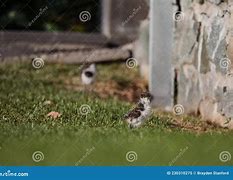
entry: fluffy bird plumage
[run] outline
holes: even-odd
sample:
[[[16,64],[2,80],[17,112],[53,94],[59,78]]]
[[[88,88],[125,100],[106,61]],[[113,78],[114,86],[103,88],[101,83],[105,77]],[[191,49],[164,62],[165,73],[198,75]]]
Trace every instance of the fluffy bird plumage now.
[[[151,112],[151,107],[152,95],[148,92],[144,92],[146,93],[142,93],[136,107],[127,113],[124,117],[125,121],[128,123],[130,128],[136,128],[141,126],[146,120],[150,114]]]
[[[95,64],[85,64],[82,69],[81,78],[83,84],[85,85],[89,85],[93,83],[95,79],[96,73],[96,68]]]

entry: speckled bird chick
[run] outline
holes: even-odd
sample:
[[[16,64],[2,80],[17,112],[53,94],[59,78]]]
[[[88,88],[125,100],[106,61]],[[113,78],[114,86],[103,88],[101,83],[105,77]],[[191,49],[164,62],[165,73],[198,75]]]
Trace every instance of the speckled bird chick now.
[[[130,128],[137,128],[141,126],[146,120],[150,114],[151,112],[151,106],[152,96],[149,92],[146,92],[142,93],[136,107],[127,113],[124,117],[125,121],[128,123]]]

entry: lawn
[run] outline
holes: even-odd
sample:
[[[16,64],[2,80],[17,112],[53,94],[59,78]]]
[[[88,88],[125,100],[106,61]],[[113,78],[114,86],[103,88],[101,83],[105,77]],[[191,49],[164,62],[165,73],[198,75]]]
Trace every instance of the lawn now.
[[[107,64],[99,65],[97,83],[93,86],[85,89],[80,83],[80,67],[72,65],[51,65],[47,64],[41,69],[36,70],[28,63],[16,63],[14,64],[0,64],[0,165],[69,165],[73,166],[92,165],[211,165],[233,165],[232,159],[225,162],[219,158],[220,152],[227,151],[233,155],[233,132],[225,129],[221,129],[201,121],[198,117],[184,116],[176,116],[170,113],[154,112],[146,124],[138,129],[129,129],[122,121],[123,115],[132,107],[138,93],[147,87],[146,83],[140,77],[137,68],[129,69],[123,63]],[[58,112],[61,117],[53,118],[46,115],[53,111]],[[85,112],[80,109],[84,104],[87,108]]]

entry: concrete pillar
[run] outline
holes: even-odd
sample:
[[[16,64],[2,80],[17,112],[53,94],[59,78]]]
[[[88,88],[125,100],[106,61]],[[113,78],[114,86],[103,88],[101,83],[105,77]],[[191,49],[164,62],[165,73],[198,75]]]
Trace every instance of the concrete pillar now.
[[[111,38],[111,14],[112,0],[102,0],[101,3],[102,16],[101,19],[101,28],[102,34],[103,34],[109,38]]]
[[[173,13],[172,0],[150,0],[150,34],[149,61],[150,65],[149,80],[149,88],[154,97],[153,104],[155,107],[167,110],[171,109],[173,105],[173,82],[172,59],[172,54],[173,50],[172,46],[173,42]]]

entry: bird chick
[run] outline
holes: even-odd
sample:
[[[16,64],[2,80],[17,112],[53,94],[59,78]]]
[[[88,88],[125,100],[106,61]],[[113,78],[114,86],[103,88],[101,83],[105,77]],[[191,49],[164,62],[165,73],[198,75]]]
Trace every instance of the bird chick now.
[[[124,117],[125,121],[128,123],[130,128],[137,128],[141,126],[146,120],[150,114],[151,112],[151,106],[152,96],[149,92],[146,92],[142,93],[136,107],[127,113]]]
[[[81,78],[83,84],[85,85],[89,85],[93,83],[95,79],[96,73],[96,68],[95,64],[85,64],[82,69]]]

